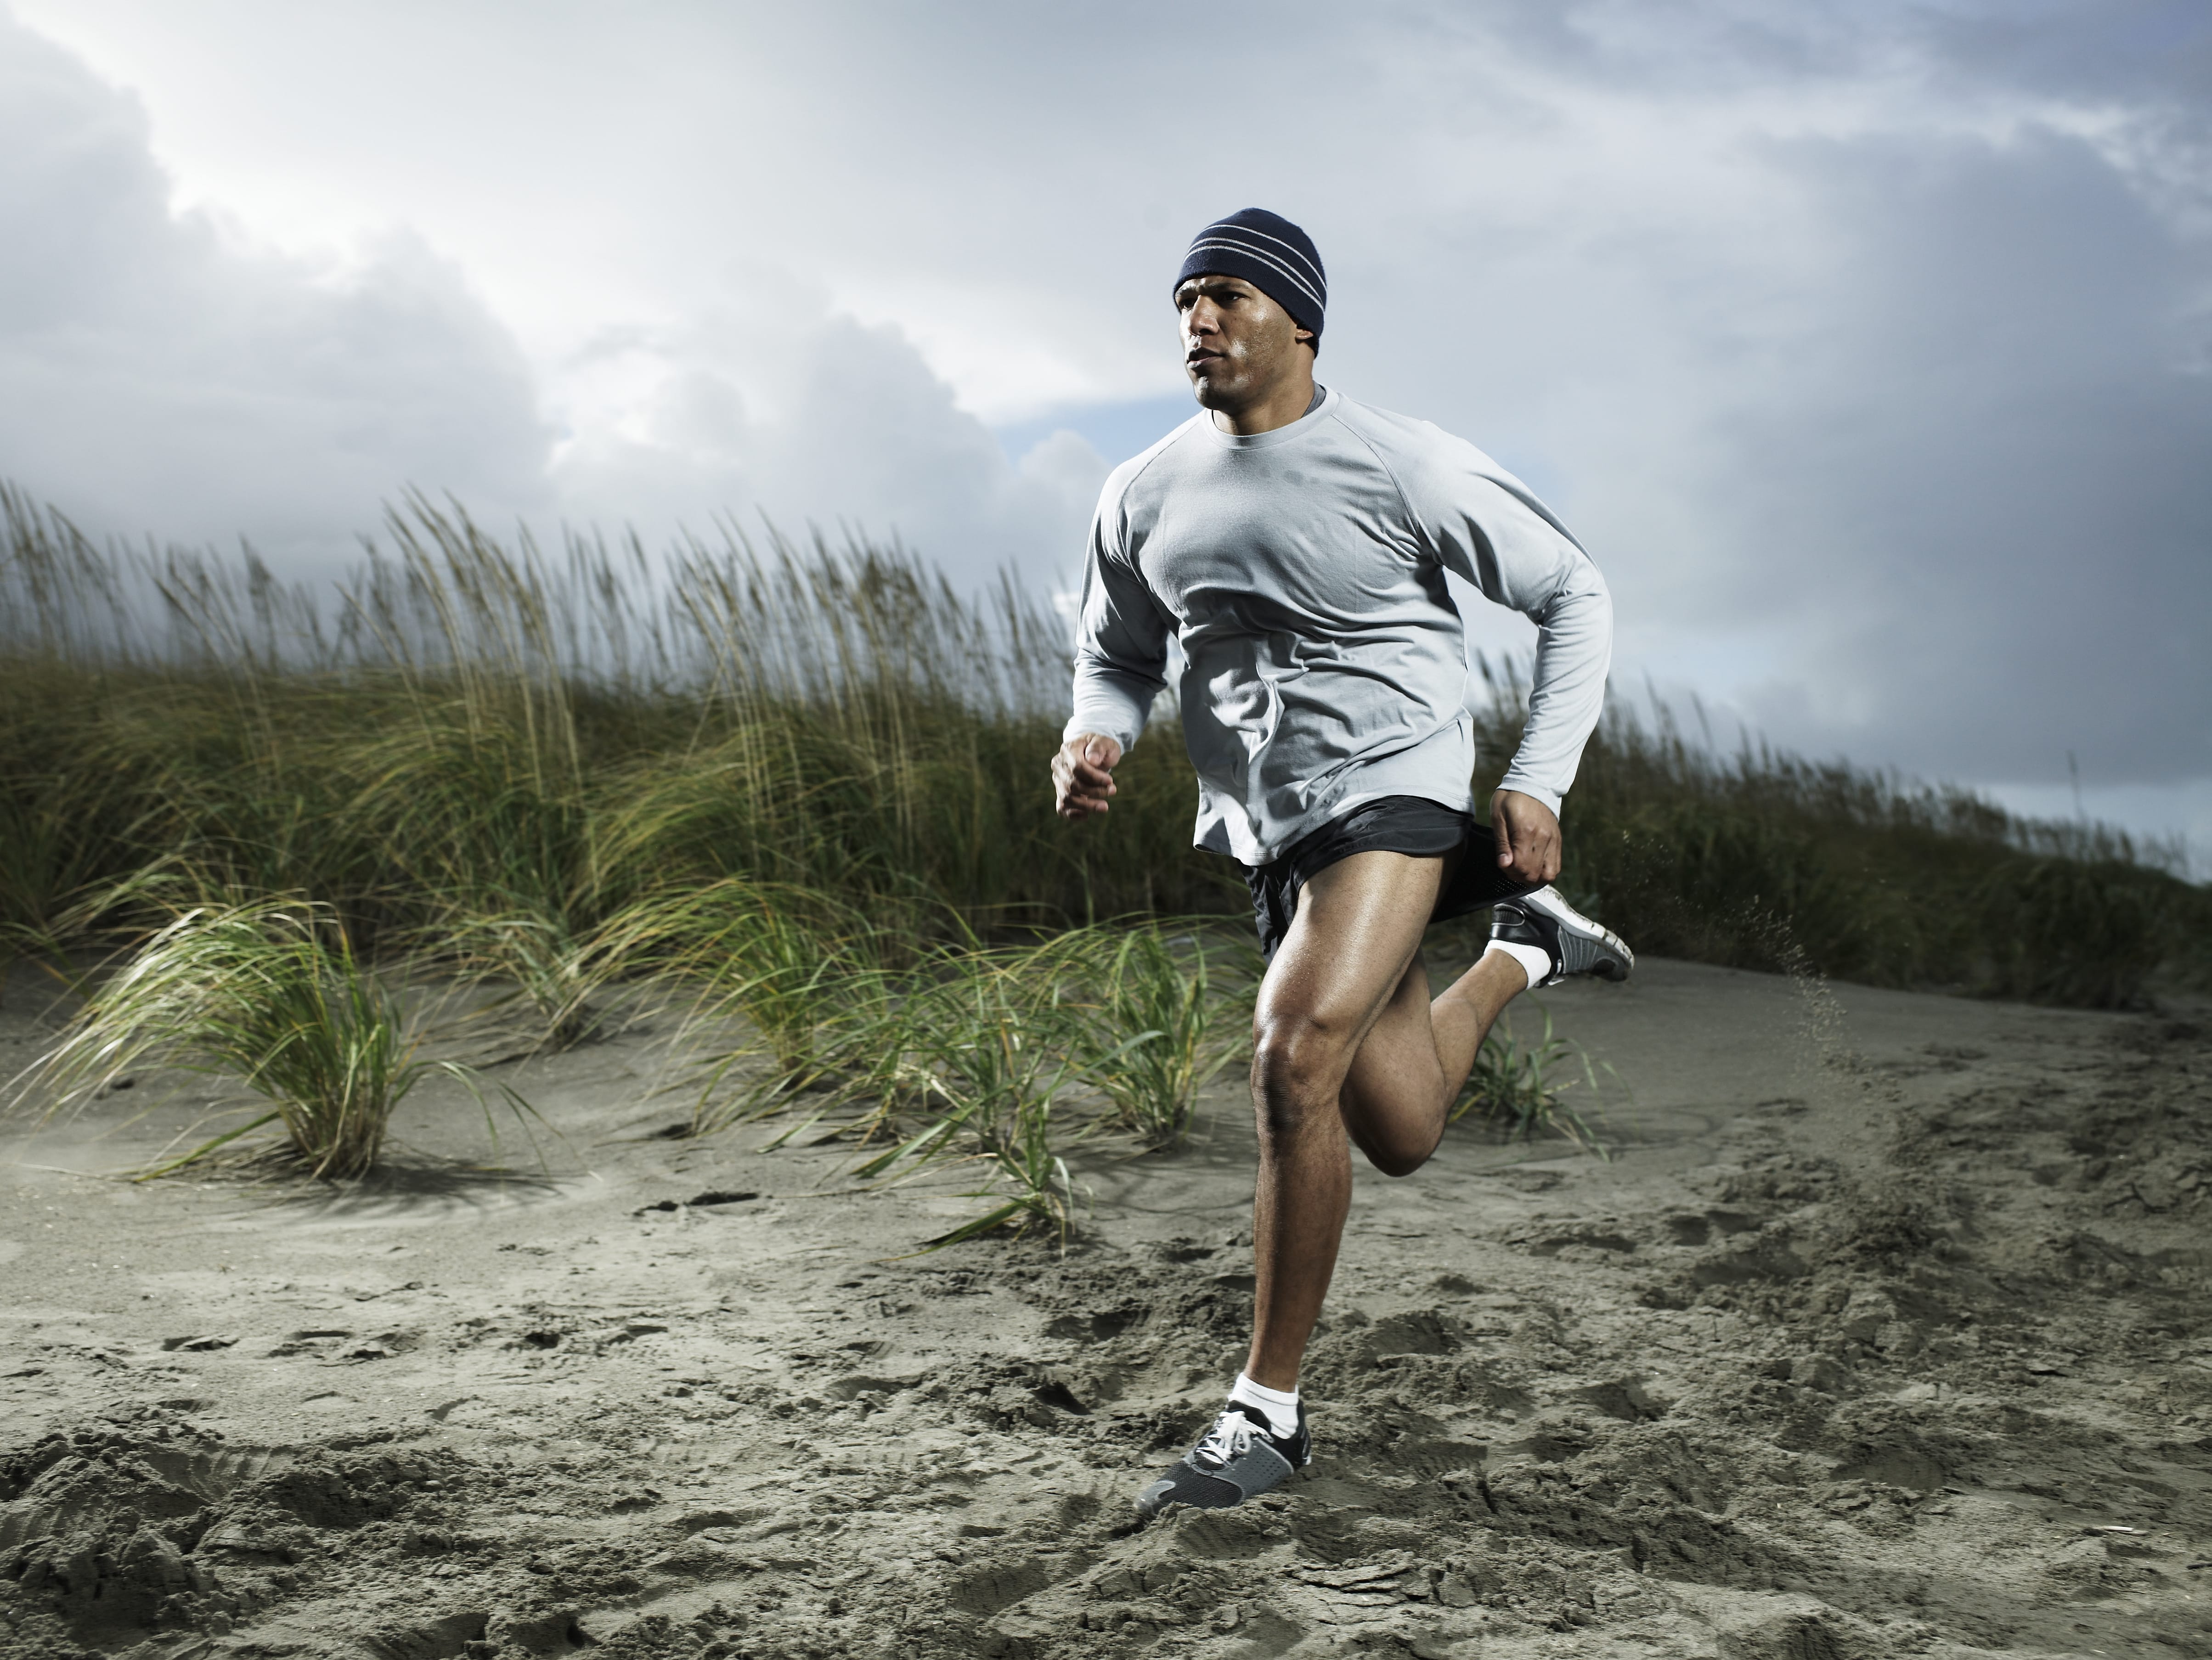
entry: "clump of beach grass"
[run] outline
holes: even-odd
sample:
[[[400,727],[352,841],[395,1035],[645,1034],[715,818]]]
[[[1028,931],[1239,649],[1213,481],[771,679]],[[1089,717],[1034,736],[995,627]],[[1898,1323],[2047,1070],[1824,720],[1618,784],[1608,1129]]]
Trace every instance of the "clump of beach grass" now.
[[[1250,997],[1258,978],[1257,954],[1251,948],[1207,937],[1218,926],[1209,919],[1192,918],[1181,922],[1139,920],[1071,931],[1040,954],[1048,970],[1066,969],[1089,985],[1075,1032],[1079,1075],[1109,1103],[1109,1123],[1134,1137],[1146,1150],[1166,1151],[1179,1146],[1190,1129],[1200,1093],[1221,1070],[1249,1052]],[[1225,957],[1234,965],[1225,985],[1218,983],[1213,964]]]
[[[1454,1124],[1471,1116],[1505,1138],[1528,1141],[1555,1136],[1601,1159],[1608,1155],[1594,1126],[1569,1097],[1578,1084],[1584,1087],[1594,1115],[1600,1093],[1597,1065],[1584,1049],[1554,1033],[1552,1014],[1545,1009],[1541,1036],[1531,1045],[1516,1041],[1510,1015],[1502,1015],[1481,1044],[1474,1067],[1449,1117]]]
[[[596,935],[578,939],[559,917],[520,912],[456,915],[437,936],[437,954],[449,959],[461,978],[507,987],[489,1007],[520,1004],[531,1011],[528,1052],[561,1051],[598,1033],[601,1017],[591,1001],[623,966]]]
[[[608,925],[605,948],[608,962],[641,966],[690,988],[689,1024],[707,1050],[689,1130],[701,1136],[781,1110],[801,1095],[822,1095],[828,1107],[893,1087],[902,1044],[896,979],[881,960],[891,944],[883,926],[828,894],[805,887],[732,877],[641,900]]]
[[[951,1159],[983,1166],[991,1183],[966,1196],[989,1203],[984,1213],[927,1243],[931,1250],[1002,1228],[1018,1233],[1042,1224],[1066,1240],[1079,1196],[1060,1151],[1093,1127],[1059,1118],[1055,1110],[1074,1073],[1079,1019],[1035,948],[994,950],[975,947],[941,953],[904,974],[869,1036],[883,1063],[874,1077],[875,1111],[863,1128],[888,1134],[902,1113],[923,1119],[922,1128],[859,1164],[854,1173],[861,1179],[902,1179]]]
[[[16,1081],[17,1098],[40,1100],[48,1113],[64,1112],[152,1063],[220,1076],[267,1100],[268,1111],[145,1173],[166,1173],[205,1158],[265,1125],[280,1126],[283,1150],[310,1176],[338,1178],[363,1175],[379,1160],[393,1111],[421,1082],[438,1075],[458,1080],[489,1111],[477,1076],[454,1061],[425,1058],[397,997],[358,959],[343,928],[327,908],[291,898],[196,905],[186,908],[96,988],[52,1048]],[[516,1112],[526,1111],[519,1096],[500,1089]]]

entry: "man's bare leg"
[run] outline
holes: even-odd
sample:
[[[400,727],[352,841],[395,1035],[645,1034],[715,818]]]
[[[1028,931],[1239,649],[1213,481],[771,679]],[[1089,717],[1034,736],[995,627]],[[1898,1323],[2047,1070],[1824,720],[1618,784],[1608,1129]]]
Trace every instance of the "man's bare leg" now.
[[[1355,855],[1322,870],[1304,887],[1294,923],[1262,985],[1257,1008],[1252,1081],[1260,1142],[1260,1168],[1255,1203],[1255,1322],[1245,1375],[1269,1389],[1295,1390],[1299,1365],[1333,1274],[1350,1199],[1349,1132],[1380,1169],[1406,1174],[1430,1156],[1491,1021],[1527,980],[1510,959],[1487,958],[1431,1005],[1418,948],[1443,877],[1443,860],[1378,851]]]
[[[1472,1069],[1484,1039],[1505,1005],[1528,987],[1527,972],[1503,953],[1489,954],[1431,1001],[1425,965],[1417,954],[1388,1005],[1356,1053],[1340,1100],[1350,1137],[1376,1168],[1394,1178],[1410,1174],[1426,1162],[1442,1141],[1450,1108]]]

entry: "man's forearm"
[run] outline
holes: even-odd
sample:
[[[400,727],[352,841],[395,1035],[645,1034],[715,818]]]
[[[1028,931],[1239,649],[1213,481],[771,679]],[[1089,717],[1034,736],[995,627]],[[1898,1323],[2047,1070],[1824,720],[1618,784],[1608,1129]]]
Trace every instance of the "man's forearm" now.
[[[1113,738],[1124,752],[1133,746],[1144,729],[1153,698],[1164,683],[1164,678],[1149,676],[1097,659],[1079,657],[1074,681],[1073,713],[1063,731],[1063,740],[1090,732]]]
[[[1612,645],[1612,610],[1609,595],[1593,567],[1584,564],[1587,579],[1556,597],[1542,623],[1527,720],[1522,742],[1499,787],[1530,796],[1556,813],[1578,769],[1582,753],[1602,712]]]

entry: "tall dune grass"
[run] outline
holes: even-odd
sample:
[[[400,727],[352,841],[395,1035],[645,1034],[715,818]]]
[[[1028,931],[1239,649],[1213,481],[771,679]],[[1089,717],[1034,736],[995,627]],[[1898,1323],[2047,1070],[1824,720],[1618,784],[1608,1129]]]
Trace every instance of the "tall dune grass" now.
[[[1234,879],[1187,845],[1188,785],[1171,738],[1133,757],[1118,833],[1086,839],[1058,833],[1044,777],[1067,673],[1059,622],[1012,586],[975,601],[900,550],[729,540],[648,562],[640,551],[573,538],[554,556],[524,541],[501,546],[456,512],[412,502],[333,594],[316,598],[191,553],[97,549],[63,519],[9,494],[0,512],[0,928],[32,940],[85,890],[162,857],[185,857],[243,891],[309,893],[338,909],[370,947],[534,924],[541,934],[576,940],[641,896],[732,877],[816,890],[928,936],[951,928],[1050,924],[1138,909],[1218,910]]]
[[[594,974],[638,971],[684,946],[639,933],[652,907],[712,891],[809,894],[813,909],[860,916],[905,965],[960,939],[1009,940],[1131,914],[1242,916],[1249,901],[1232,867],[1188,845],[1193,788],[1171,720],[1131,753],[1111,817],[1073,831],[1053,819],[1046,771],[1068,694],[1065,627],[1016,584],[970,596],[902,548],[725,534],[652,556],[633,541],[496,539],[453,506],[412,498],[390,516],[349,575],[319,595],[286,587],[250,557],[100,547],[16,492],[0,492],[0,950],[49,951],[84,896],[166,860],[240,894],[302,894],[331,908],[360,948],[379,957],[411,952],[521,985],[554,1043],[576,1036]],[[1566,810],[1569,888],[1647,951],[1759,967],[1793,960],[1839,978],[2101,1006],[2128,1004],[2157,971],[2212,978],[2212,900],[2114,833],[2021,821],[1972,797],[1747,747],[1729,754],[1618,708],[1592,742]],[[739,954],[754,967],[723,985],[756,1017],[806,984],[764,961],[812,945],[762,934]],[[1511,754],[1523,703],[1504,675],[1478,721],[1491,773]],[[97,920],[112,930],[148,925],[124,905]]]
[[[1734,753],[1689,741],[1664,707],[1646,718],[1616,706],[1590,746],[1563,818],[1567,863],[1562,879],[1643,951],[1769,971],[1797,968],[1850,981],[2106,1009],[2137,1004],[2154,973],[2196,985],[2212,984],[2212,892],[2176,875],[2172,850],[2145,847],[2109,826],[2021,820],[1964,791],[1913,784],[1838,762],[1813,762],[1746,739]],[[1510,683],[1497,701],[1487,755],[1510,754],[1521,706]]]
[[[737,1034],[699,1079],[695,1133],[781,1113],[776,1139],[843,1139],[862,1180],[893,1181],[957,1160],[983,1173],[976,1215],[935,1242],[1032,1226],[1066,1234],[1081,1202],[1063,1157],[1075,1138],[1108,1132],[1153,1149],[1176,1144],[1205,1082],[1244,1051],[1255,964],[1240,944],[1249,900],[1233,866],[1189,847],[1193,784],[1170,719],[1122,763],[1114,814],[1076,830],[1054,819],[1046,769],[1067,702],[1069,665],[1061,622],[1012,581],[975,597],[900,548],[724,534],[652,557],[633,541],[495,539],[451,503],[404,502],[340,583],[317,593],[287,587],[251,557],[95,546],[58,514],[0,488],[0,956],[136,954],[89,997],[38,1075],[51,1102],[158,1054],[228,1072],[264,1094],[304,1168],[352,1174],[378,1158],[390,1109],[428,1073],[380,975],[428,971],[501,984],[546,1048],[588,1039],[615,982],[647,976],[684,991],[709,1029]],[[2212,900],[2115,833],[2018,821],[1975,797],[1746,746],[1730,754],[1617,706],[1592,742],[1566,809],[1565,888],[1650,954],[2093,1006],[2133,1003],[2157,972],[2212,984]],[[1515,1132],[1589,1136],[1558,1096],[1563,1048],[1548,1033],[1535,1050],[1490,1045],[1464,1108]],[[1487,788],[1516,744],[1526,700],[1512,676],[1488,665],[1492,697],[1478,715]],[[228,900],[179,924],[149,871]]]

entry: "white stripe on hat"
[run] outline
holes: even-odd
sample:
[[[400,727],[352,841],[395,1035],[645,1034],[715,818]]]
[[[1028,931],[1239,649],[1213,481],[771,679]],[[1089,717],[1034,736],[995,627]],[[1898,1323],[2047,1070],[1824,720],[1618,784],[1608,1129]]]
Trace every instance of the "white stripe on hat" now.
[[[1282,260],[1263,249],[1222,238],[1202,237],[1190,246],[1189,254],[1214,248],[1237,252],[1279,271],[1316,306],[1326,309],[1325,293],[1317,293],[1310,280]]]
[[[1218,221],[1217,226],[1208,227],[1209,231],[1225,227],[1246,236],[1264,238],[1284,250],[1287,255],[1311,274],[1313,282],[1320,288],[1320,298],[1326,302],[1326,278],[1315,258],[1310,258],[1295,245],[1251,226],[1240,223],[1230,225],[1228,221]]]

